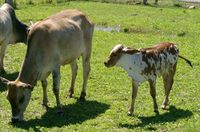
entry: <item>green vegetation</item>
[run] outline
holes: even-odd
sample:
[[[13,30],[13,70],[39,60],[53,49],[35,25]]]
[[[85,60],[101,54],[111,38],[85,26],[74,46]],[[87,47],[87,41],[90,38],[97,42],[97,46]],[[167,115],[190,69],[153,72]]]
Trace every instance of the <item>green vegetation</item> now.
[[[50,76],[48,79],[48,92],[50,109],[47,112],[42,106],[42,88],[39,81],[37,85],[33,90],[31,100],[25,114],[26,121],[14,125],[10,123],[11,113],[11,109],[6,97],[7,91],[5,85],[0,84],[0,131],[24,131],[28,130],[33,131],[193,131],[199,131],[200,127],[200,94],[199,89],[200,57],[200,45],[199,41],[200,31],[200,10],[196,9],[192,10],[180,7],[170,6],[152,6],[134,5],[88,2],[68,2],[64,3],[40,4],[18,4],[16,13],[20,20],[27,23],[31,20],[34,22],[41,20],[50,15],[61,10],[72,8],[76,8],[86,13],[91,20],[97,25],[110,27],[121,26],[121,32],[111,31],[113,32],[94,31],[93,48],[91,63],[91,72],[87,88],[86,103],[79,103],[77,100],[80,94],[82,83],[82,75],[81,58],[79,61],[79,70],[75,87],[75,97],[70,99],[66,98],[70,84],[71,74],[69,65],[61,68],[61,88],[60,92],[64,110],[64,114],[60,116],[56,114],[56,107],[55,98],[52,91],[52,80]],[[131,80],[122,69],[116,67],[108,69],[104,67],[103,63],[113,46],[119,43],[137,48],[150,46],[163,41],[176,42],[180,50],[180,54],[191,60],[194,67],[192,68],[183,61],[179,60],[175,77],[175,81],[170,96],[170,105],[168,110],[159,110],[161,114],[157,115],[153,112],[153,103],[149,91],[148,83],[142,84],[139,88],[135,106],[135,116],[128,116],[127,112],[131,99]],[[26,51],[26,46],[23,44],[11,45],[7,48],[5,59],[5,68],[8,74],[3,76],[12,80],[16,78]],[[157,82],[157,100],[160,106],[164,98],[164,93],[162,80],[160,77]]]

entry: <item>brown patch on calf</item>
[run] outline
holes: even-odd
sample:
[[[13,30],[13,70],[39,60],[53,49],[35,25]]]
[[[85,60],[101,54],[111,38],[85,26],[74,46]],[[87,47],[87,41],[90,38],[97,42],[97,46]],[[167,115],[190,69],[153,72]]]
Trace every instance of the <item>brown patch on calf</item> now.
[[[156,68],[154,64],[152,66],[149,61],[151,61],[151,60],[155,62],[156,64],[158,60],[159,59],[155,56],[157,55],[152,52],[143,52],[142,55],[143,53],[142,60],[142,61],[146,63],[147,65],[147,66],[142,73],[143,74],[148,74],[152,72],[154,73],[152,74],[156,74]]]

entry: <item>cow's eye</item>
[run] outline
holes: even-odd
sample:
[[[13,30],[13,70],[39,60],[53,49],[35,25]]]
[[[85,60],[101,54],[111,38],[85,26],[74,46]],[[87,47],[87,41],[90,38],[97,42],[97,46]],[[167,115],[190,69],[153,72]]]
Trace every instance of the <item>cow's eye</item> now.
[[[25,98],[23,97],[25,96],[22,96],[19,101],[20,105],[21,104],[23,103]]]

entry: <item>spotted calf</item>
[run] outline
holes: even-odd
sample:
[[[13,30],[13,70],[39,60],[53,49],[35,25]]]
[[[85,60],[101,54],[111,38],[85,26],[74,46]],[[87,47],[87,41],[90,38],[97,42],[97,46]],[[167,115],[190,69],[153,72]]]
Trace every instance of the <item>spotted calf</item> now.
[[[126,70],[128,74],[132,79],[132,101],[131,106],[128,113],[129,115],[133,114],[134,108],[134,104],[138,89],[138,84],[148,80],[150,87],[150,93],[152,97],[154,105],[154,112],[158,112],[158,106],[156,100],[156,80],[157,76],[162,76],[163,78],[164,85],[165,91],[165,98],[162,104],[162,109],[165,109],[167,105],[168,104],[170,91],[172,87],[173,83],[173,78],[175,74],[177,61],[178,61],[178,57],[183,59],[191,66],[192,66],[191,62],[187,59],[179,55],[179,51],[175,44],[167,42],[163,43],[161,43],[150,48],[146,48],[140,49],[139,50],[126,47],[122,45],[116,45],[112,50],[108,58],[104,63],[106,67],[119,66]]]

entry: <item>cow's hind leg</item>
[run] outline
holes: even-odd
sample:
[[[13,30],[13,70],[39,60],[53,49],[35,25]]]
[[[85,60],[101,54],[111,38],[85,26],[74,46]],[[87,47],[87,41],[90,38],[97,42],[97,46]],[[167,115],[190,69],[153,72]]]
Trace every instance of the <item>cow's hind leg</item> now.
[[[83,63],[83,84],[81,93],[80,97],[80,101],[85,101],[86,91],[86,87],[88,80],[88,78],[90,70],[90,57],[83,55],[83,61],[82,59]]]
[[[71,98],[74,93],[74,89],[75,81],[77,74],[78,66],[76,60],[74,61],[70,64],[71,66],[72,75],[71,84],[69,91],[69,95],[67,95]]]
[[[43,104],[41,104],[47,108],[48,108],[48,103],[47,90],[47,84],[48,84],[46,79],[41,81],[43,89]]]
[[[58,109],[58,113],[61,113],[62,111],[62,106],[60,102],[59,94],[60,82],[60,66],[57,66],[55,70],[54,69],[52,73],[53,81],[53,91],[56,98],[57,107]]]
[[[169,96],[174,80],[173,79],[175,74],[176,68],[176,64],[175,64],[172,71],[171,70],[168,74],[164,74],[163,76],[163,80],[165,92],[165,97],[161,106],[162,109],[166,109],[167,104],[168,105],[169,100]]]
[[[149,81],[150,89],[150,93],[152,97],[153,101],[154,108],[154,112],[158,113],[158,107],[156,99],[156,81]]]
[[[84,41],[86,48],[85,54],[84,52],[82,56],[83,73],[83,84],[81,93],[80,97],[80,101],[85,101],[86,91],[86,87],[88,80],[88,78],[90,70],[90,60],[92,48],[92,39],[94,27],[94,25],[92,25],[86,32],[84,36]]]

